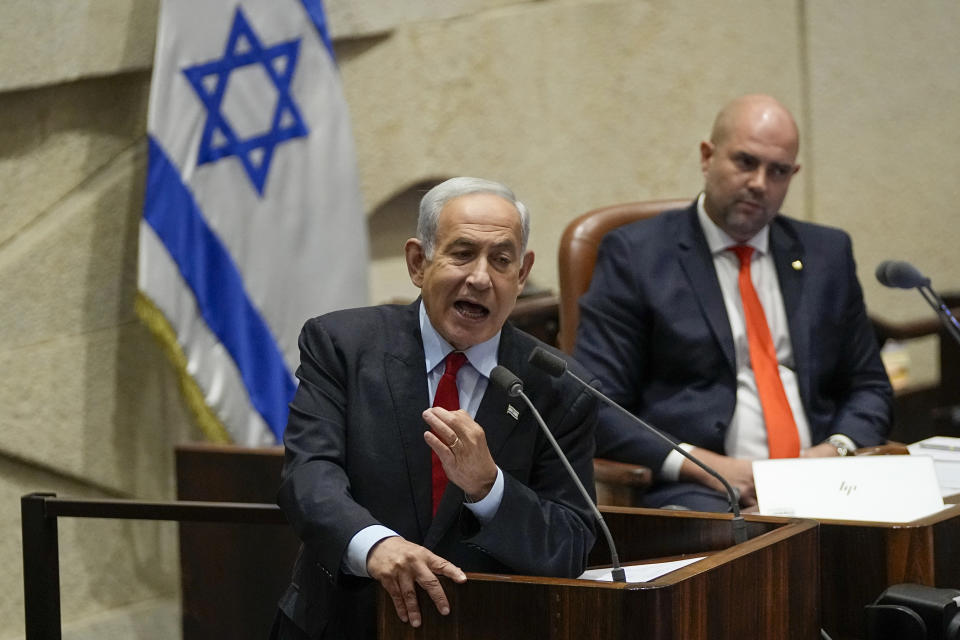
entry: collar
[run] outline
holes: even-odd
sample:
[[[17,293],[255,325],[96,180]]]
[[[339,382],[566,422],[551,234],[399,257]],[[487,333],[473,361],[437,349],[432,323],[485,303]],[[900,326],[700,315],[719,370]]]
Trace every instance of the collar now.
[[[697,213],[699,222],[705,236],[711,255],[715,255],[739,244],[709,218],[704,207],[704,193],[701,192],[697,200]],[[766,225],[745,244],[754,248],[755,252],[761,255],[768,253],[769,245],[769,225]]]
[[[419,320],[424,349],[426,372],[430,372],[446,358],[454,349],[433,327],[421,298],[419,306]],[[486,341],[470,347],[464,351],[470,365],[484,377],[489,378],[490,372],[498,364],[497,355],[502,331],[498,331],[494,336]]]

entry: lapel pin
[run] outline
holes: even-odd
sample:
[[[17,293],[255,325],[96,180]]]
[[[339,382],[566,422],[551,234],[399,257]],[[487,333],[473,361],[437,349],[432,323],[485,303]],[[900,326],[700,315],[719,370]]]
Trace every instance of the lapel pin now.
[[[512,404],[508,404],[506,412],[515,420],[518,420],[519,412]]]
[[[798,259],[799,260],[794,260],[791,265],[794,270],[797,271],[801,271],[803,268],[803,263]]]

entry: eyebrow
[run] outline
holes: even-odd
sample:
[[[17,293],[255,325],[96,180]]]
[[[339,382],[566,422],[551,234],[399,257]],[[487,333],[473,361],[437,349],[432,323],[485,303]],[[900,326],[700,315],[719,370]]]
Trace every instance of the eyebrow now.
[[[735,150],[732,157],[743,159],[748,159],[756,162],[759,164],[766,164],[779,170],[790,171],[797,165],[790,163],[786,163],[775,161],[766,161],[762,158],[750,152],[743,150]]]
[[[455,247],[460,246],[475,247],[481,245],[482,243],[469,237],[461,236],[451,241],[448,246]],[[515,250],[517,247],[516,243],[511,239],[509,240],[505,240],[495,243],[491,247],[492,250],[502,250],[504,249]]]

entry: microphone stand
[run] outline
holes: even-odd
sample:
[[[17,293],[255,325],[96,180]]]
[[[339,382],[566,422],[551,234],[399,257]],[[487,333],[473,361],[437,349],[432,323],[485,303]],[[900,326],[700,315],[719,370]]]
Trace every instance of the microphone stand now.
[[[514,389],[515,394],[522,398],[529,408],[534,417],[571,477],[577,480],[576,485],[583,496],[601,527],[611,553],[612,561],[612,579],[616,582],[626,582],[625,571],[620,564],[619,557],[612,536],[602,515],[576,474],[562,450],[530,399],[521,389]]]
[[[579,382],[594,395],[632,420],[639,421],[651,432],[669,444],[675,450],[722,483],[726,490],[733,514],[732,525],[735,545],[747,541],[746,523],[740,511],[738,495],[729,482],[718,473],[687,452],[665,434],[652,426],[642,421],[636,416],[625,409],[592,386],[584,381],[567,368],[564,372]]]
[[[947,305],[941,297],[927,284],[921,284],[917,288],[920,293],[937,314],[947,331],[956,342],[960,345],[960,324]]]

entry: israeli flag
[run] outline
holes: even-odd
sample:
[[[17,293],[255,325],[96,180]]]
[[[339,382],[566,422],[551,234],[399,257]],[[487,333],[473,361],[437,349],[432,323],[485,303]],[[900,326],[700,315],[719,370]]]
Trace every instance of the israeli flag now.
[[[349,120],[320,0],[162,0],[148,119],[149,153],[145,205],[139,233],[138,314],[162,342],[180,374],[187,400],[209,439],[253,446],[280,442],[296,383],[294,373],[299,361],[297,338],[305,319],[327,311],[367,304],[367,239]]]

